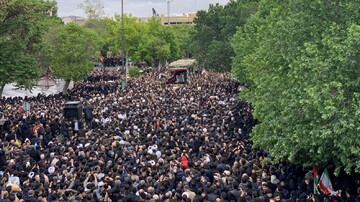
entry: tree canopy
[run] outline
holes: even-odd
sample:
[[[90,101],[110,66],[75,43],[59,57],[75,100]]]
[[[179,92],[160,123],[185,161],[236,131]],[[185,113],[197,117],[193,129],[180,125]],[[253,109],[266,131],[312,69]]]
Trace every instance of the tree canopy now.
[[[46,19],[50,18],[56,9],[56,6],[53,1],[39,0],[30,0],[26,1],[12,0],[6,0],[0,7],[0,96],[1,96],[4,86],[9,83],[15,82],[18,87],[23,88],[30,89],[37,84],[39,77],[39,66],[37,52],[41,50],[43,46],[43,42],[42,37],[46,30],[44,22]]]
[[[193,36],[195,30],[193,25],[189,24],[178,24],[174,25],[165,27],[169,29],[174,33],[175,39],[177,42],[179,46],[179,52],[181,57],[184,58],[192,58],[192,57],[194,53],[194,44],[192,40],[192,34]]]
[[[342,169],[348,173],[353,171],[360,172],[360,141],[359,137],[360,113],[360,80],[358,68],[360,64],[360,20],[360,3],[348,0],[342,0],[328,1],[324,0],[314,1],[310,0],[294,1],[262,0],[257,11],[237,33],[231,41],[236,54],[233,61],[233,74],[242,82],[248,84],[249,88],[243,93],[243,97],[254,105],[254,116],[261,122],[252,130],[252,138],[254,144],[270,151],[277,160],[286,159],[305,166],[315,163],[321,166],[332,165],[338,174]]]
[[[113,42],[112,40],[116,37],[112,36],[112,30],[111,25],[115,23],[114,22],[113,19],[109,18],[91,18],[93,19],[88,19],[85,23],[85,27],[86,27],[96,32],[99,37],[102,38],[102,43],[103,41],[102,47],[99,51],[103,54],[101,55],[106,55],[107,51],[113,46]],[[120,38],[119,35],[118,38]]]
[[[78,6],[82,9],[83,9],[89,19],[98,19],[102,18],[105,14],[104,9],[104,4],[102,0],[85,0]]]
[[[74,23],[70,23],[61,27],[61,29],[56,38],[53,47],[52,63],[51,68],[53,71],[54,75],[65,80],[64,93],[66,93],[70,81],[75,81],[79,80],[83,78],[93,69],[94,65],[91,58],[95,55],[96,51],[100,49],[101,45],[101,40],[99,36],[92,30],[80,25]]]
[[[258,0],[231,0],[228,4],[224,6],[217,4],[211,5],[207,11],[202,10],[197,12],[197,16],[195,20],[195,31],[193,35],[194,51],[194,55],[200,64],[207,69],[210,69],[218,71],[230,71],[231,67],[231,59],[234,55],[234,52],[230,44],[230,40],[236,32],[237,28],[244,25],[251,14],[255,13],[257,8]]]
[[[179,47],[178,42],[175,37],[173,30],[167,28],[161,25],[160,21],[156,17],[151,18],[148,22],[139,22],[136,17],[124,15],[125,54],[132,57],[133,61],[137,62],[140,61],[145,61],[156,64],[162,62],[175,60],[179,58]],[[109,22],[110,27],[111,31],[111,35],[107,40],[109,44],[109,48],[114,52],[118,52],[121,48],[121,35],[122,31],[121,22],[121,16],[115,16],[115,20]]]
[[[152,17],[150,21],[147,24],[147,28],[144,35],[142,37],[141,42],[139,47],[143,59],[149,62],[157,63],[161,62],[165,63],[167,61],[172,61],[178,59],[179,55],[179,49],[177,41],[175,40],[175,36],[172,30],[168,29],[161,24],[159,19]]]

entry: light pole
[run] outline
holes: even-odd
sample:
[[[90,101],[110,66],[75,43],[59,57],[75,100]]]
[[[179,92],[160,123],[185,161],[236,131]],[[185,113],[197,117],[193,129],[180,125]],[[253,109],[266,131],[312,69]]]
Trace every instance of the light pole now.
[[[170,16],[169,18],[170,12],[170,3],[174,0],[167,0],[167,13],[168,17],[167,15],[168,19],[168,27],[170,24]]]
[[[125,60],[124,59],[125,55],[124,46],[124,7],[123,0],[121,0],[121,11],[122,21],[121,19],[122,23],[122,40],[121,38],[122,42],[122,69],[124,69],[124,64]],[[126,65],[125,85],[127,85],[128,69]]]

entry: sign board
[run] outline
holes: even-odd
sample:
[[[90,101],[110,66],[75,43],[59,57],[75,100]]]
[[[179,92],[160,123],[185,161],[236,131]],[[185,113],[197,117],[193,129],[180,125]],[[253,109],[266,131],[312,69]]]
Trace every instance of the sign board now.
[[[11,186],[20,187],[20,181],[19,177],[15,176],[11,176],[13,177],[10,177],[8,182],[7,185],[7,186]]]

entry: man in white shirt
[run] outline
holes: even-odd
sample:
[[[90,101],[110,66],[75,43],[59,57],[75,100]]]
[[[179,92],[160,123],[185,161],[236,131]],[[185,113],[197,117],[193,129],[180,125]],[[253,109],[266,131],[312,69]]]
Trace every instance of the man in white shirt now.
[[[188,199],[189,198],[191,201],[192,202],[193,202],[195,196],[196,196],[195,192],[191,191],[188,185],[185,185],[184,187],[184,191],[182,195],[186,195]]]
[[[78,120],[75,118],[72,123],[73,134],[78,134],[80,129],[82,129],[82,123]]]

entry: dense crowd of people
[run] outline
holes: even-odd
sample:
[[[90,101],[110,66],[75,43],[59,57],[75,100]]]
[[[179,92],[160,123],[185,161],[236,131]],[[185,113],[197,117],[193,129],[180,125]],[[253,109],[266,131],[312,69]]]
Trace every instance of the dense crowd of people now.
[[[165,85],[156,72],[150,72],[129,81],[126,89],[122,89],[118,72],[114,70],[100,71],[96,70],[83,81],[78,83],[66,94],[61,93],[48,96],[40,95],[30,98],[4,98],[0,100],[0,109],[2,120],[0,134],[0,187],[2,188],[0,201],[20,201],[33,202],[70,201],[74,202],[87,201],[188,201],[192,202],[271,201],[313,201],[330,199],[313,195],[312,174],[301,167],[283,162],[276,165],[270,165],[271,156],[268,152],[253,148],[249,136],[252,126],[257,123],[252,116],[252,107],[237,98],[239,85],[226,74],[210,73],[192,78],[190,83],[185,85]],[[78,100],[84,103],[85,113],[81,120],[63,118],[64,102]],[[359,195],[353,195],[344,189],[342,197],[335,200],[350,201],[358,201]],[[23,111],[23,102],[31,103],[31,111]]]

